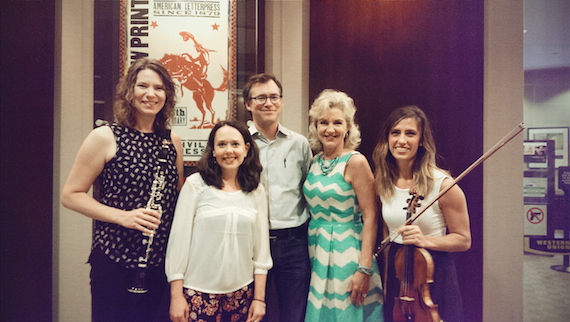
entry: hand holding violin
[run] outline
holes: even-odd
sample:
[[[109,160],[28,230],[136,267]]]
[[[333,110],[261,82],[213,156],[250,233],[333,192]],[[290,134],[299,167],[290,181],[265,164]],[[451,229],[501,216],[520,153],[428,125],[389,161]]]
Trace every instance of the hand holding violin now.
[[[398,233],[401,234],[404,245],[414,245],[421,248],[426,248],[427,243],[426,236],[422,232],[418,225],[407,225],[402,227],[398,231]]]

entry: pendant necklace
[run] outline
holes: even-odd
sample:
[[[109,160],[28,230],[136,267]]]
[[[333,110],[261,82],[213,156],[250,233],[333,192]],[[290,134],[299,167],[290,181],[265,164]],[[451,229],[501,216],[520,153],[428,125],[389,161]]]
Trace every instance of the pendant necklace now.
[[[338,162],[339,158],[338,156],[333,159],[329,161],[324,160],[324,154],[321,154],[317,159],[318,162],[321,170],[324,175],[328,175],[334,168]]]

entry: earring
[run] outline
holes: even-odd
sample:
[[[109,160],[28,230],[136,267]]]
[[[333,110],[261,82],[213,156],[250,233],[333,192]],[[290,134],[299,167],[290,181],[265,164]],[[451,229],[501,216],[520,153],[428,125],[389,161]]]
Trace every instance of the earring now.
[[[349,132],[347,132],[347,134],[346,132],[344,137],[347,138],[349,134]]]

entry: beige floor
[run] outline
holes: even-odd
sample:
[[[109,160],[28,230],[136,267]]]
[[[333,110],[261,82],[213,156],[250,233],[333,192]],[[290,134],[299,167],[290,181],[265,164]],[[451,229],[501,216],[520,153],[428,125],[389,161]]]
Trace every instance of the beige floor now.
[[[561,272],[551,269],[551,266],[564,264],[564,255],[544,256],[528,254],[524,256],[524,322],[570,322],[570,273]]]

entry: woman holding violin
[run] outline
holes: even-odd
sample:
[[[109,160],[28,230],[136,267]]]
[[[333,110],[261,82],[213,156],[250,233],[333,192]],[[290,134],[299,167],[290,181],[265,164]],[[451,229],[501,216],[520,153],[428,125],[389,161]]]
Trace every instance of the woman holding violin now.
[[[436,316],[434,312],[439,314],[439,318],[444,321],[462,321],[462,305],[454,263],[450,253],[467,251],[471,245],[471,238],[467,205],[463,191],[456,184],[444,194],[412,224],[401,226],[416,206],[421,209],[421,202],[409,202],[412,197],[409,192],[415,193],[427,202],[438,197],[439,193],[454,182],[450,175],[436,165],[436,151],[431,128],[424,112],[416,106],[406,106],[397,109],[390,114],[380,132],[380,138],[374,151],[373,159],[376,165],[376,189],[382,204],[382,216],[390,234],[398,234],[389,249],[386,285],[386,296],[384,308],[385,321],[415,320],[420,321],[425,319],[410,319],[409,316],[421,316],[424,312],[406,312],[410,310],[433,310],[432,315],[428,312],[426,316]],[[406,248],[404,245],[414,245],[407,248],[416,251],[416,261],[402,263],[404,257],[396,255],[400,248]],[[400,272],[404,268],[411,271],[416,278],[405,282],[406,275]],[[418,285],[418,276],[425,276],[423,285]],[[425,260],[427,266],[418,264],[418,256]],[[409,303],[419,303],[414,308],[410,309]],[[405,293],[409,286],[410,294]],[[424,320],[432,321],[436,318]]]

